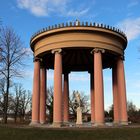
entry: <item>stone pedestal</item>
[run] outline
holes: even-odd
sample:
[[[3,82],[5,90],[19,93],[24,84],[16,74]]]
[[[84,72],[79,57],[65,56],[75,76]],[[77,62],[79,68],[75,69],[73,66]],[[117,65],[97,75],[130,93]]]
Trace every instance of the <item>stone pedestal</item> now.
[[[82,123],[82,110],[79,106],[77,109],[77,118],[76,125],[81,125]]]
[[[29,125],[32,126],[39,126],[39,122],[32,121]]]
[[[63,122],[53,122],[52,127],[57,128],[59,128],[63,126],[62,123]]]

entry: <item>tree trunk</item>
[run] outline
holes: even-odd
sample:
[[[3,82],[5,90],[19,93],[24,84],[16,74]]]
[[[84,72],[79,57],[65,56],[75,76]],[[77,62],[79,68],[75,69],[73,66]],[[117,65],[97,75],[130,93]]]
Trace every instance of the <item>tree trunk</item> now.
[[[15,113],[14,120],[16,124],[17,121],[17,113],[15,111]]]
[[[17,103],[16,108],[14,116],[14,120],[16,124],[17,121],[17,117],[18,109],[18,105]]]
[[[7,114],[8,106],[8,102],[9,88],[9,77],[8,75],[7,82],[7,87],[6,92],[4,98],[4,123],[7,124]]]
[[[7,122],[7,101],[8,97],[7,99],[7,93],[5,93],[4,100],[4,112],[3,116],[4,118],[3,117],[4,120],[5,125]]]
[[[6,85],[7,87],[6,87],[5,99],[4,99],[4,123],[7,124],[8,96],[9,96],[9,87],[10,87],[10,83],[9,83],[10,82],[10,78],[9,75],[10,75],[10,67],[9,67],[9,55],[8,55],[8,69],[7,69],[7,80],[6,81],[7,82],[7,85]],[[9,52],[9,51],[8,51]],[[9,53],[8,54],[9,54]]]

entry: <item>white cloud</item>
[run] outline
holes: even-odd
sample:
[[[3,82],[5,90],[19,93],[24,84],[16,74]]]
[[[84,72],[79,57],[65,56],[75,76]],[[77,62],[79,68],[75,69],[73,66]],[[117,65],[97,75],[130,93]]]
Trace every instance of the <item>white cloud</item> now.
[[[54,78],[54,74],[52,70],[48,70],[47,73],[47,80],[53,80]]]
[[[28,10],[33,14],[37,16],[46,16],[48,13],[47,8],[48,0],[17,0],[18,6],[19,8],[23,9],[27,9]]]
[[[27,53],[25,54],[30,57],[33,57],[33,53],[31,49],[32,48],[23,48],[23,51]]]
[[[77,6],[77,9],[72,9],[68,7],[68,3],[71,1],[67,0],[17,0],[17,4],[20,9],[24,9],[30,11],[30,13],[31,13],[36,16],[40,17],[41,16],[46,16],[51,14],[54,13],[57,15],[62,16],[60,15],[64,16],[79,17],[86,14],[87,12],[88,14],[89,8],[84,9],[80,8],[81,9],[77,10],[78,8]]]
[[[127,6],[129,8],[131,8],[136,6],[140,3],[136,0],[134,0],[130,2]]]
[[[25,69],[24,72],[24,77],[26,78],[33,79],[33,75],[34,71],[31,69]]]
[[[90,78],[89,74],[85,73],[81,73],[83,74],[79,73],[75,74],[77,73],[72,73],[68,75],[70,76],[69,77],[70,81],[86,82],[90,80]],[[34,74],[33,69],[31,70],[32,69],[26,69],[24,73],[24,76],[29,78],[33,78],[33,72]],[[48,70],[47,73],[47,80],[52,80],[50,81],[54,80],[54,71],[52,70]]]
[[[132,81],[132,84],[130,81],[129,85],[130,83],[132,87],[136,89],[140,89],[140,80],[136,80],[136,79]]]
[[[140,91],[140,79],[139,78],[140,74],[139,73],[135,73],[135,74],[132,75],[132,73],[130,77],[127,76],[126,79],[126,85],[128,88],[134,91]],[[130,87],[131,87],[132,88],[130,88]]]
[[[51,0],[52,4],[56,6],[59,6],[61,3],[61,5],[65,5],[67,2],[67,0]]]
[[[76,73],[78,74],[74,73],[71,73],[73,74],[70,74],[70,80],[73,81],[79,81],[77,82],[81,81],[79,82],[85,82],[89,81],[89,75],[85,73],[85,74]]]
[[[88,14],[89,8],[86,9],[80,10],[79,11],[71,10],[67,13],[68,16],[72,16],[79,17],[86,14],[87,12]]]
[[[136,76],[140,76],[140,72],[135,72],[134,75]]]
[[[140,96],[140,92],[128,92],[127,94],[130,96],[135,97],[133,96],[138,97]]]
[[[112,77],[110,76],[106,76],[106,75],[102,78],[104,78],[104,81],[109,82],[113,81],[112,80]]]
[[[125,32],[129,41],[132,40],[137,39],[140,35],[140,17],[137,18],[133,19],[135,18],[131,19],[129,18],[124,20],[119,23],[118,24],[117,26]]]

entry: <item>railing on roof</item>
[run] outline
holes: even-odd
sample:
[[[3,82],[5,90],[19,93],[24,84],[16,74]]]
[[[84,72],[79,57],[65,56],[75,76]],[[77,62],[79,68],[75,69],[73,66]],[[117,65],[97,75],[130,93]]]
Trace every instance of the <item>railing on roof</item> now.
[[[91,23],[87,22],[81,22],[77,20],[74,22],[69,22],[58,24],[54,24],[56,25],[49,26],[45,28],[43,28],[37,32],[33,34],[30,41],[32,41],[32,39],[36,37],[38,35],[44,32],[56,29],[68,27],[91,27],[102,28],[110,30],[118,33],[122,35],[126,38],[127,38],[124,32],[117,28],[104,24],[101,23],[100,25],[100,23],[90,22]]]

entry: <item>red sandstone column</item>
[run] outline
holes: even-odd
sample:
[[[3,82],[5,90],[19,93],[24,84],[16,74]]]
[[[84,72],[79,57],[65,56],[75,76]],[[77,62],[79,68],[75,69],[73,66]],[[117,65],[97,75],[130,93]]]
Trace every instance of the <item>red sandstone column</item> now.
[[[32,103],[32,120],[31,124],[35,124],[39,122],[39,98],[40,94],[39,96],[40,92],[40,83],[39,85],[40,81],[40,63],[39,59],[35,58],[34,63],[34,73],[33,84],[33,88]]]
[[[103,85],[103,79],[102,64],[102,52],[104,52],[104,50],[98,49],[94,49],[94,83],[95,99],[95,125],[103,125],[104,123],[104,100]]]
[[[95,102],[94,97],[95,99],[94,88],[94,80],[93,73],[91,73],[90,76],[90,86],[91,92],[90,90],[91,94],[91,123],[93,124],[95,121]]]
[[[120,123],[124,125],[127,125],[128,124],[127,109],[126,93],[126,87],[125,80],[124,65],[123,61],[121,58],[117,60],[117,71],[118,87],[119,98],[120,108]]]
[[[62,60],[61,49],[57,50],[55,50],[51,52],[55,53],[54,64],[54,95],[53,110],[53,126],[60,127],[62,123]]]
[[[64,98],[63,96],[64,100],[64,107],[63,105],[64,111],[64,118],[63,119],[64,123],[68,123],[69,121],[69,86],[68,73],[64,73],[64,89],[63,94]]]
[[[45,67],[41,67],[41,71],[40,84],[40,123],[43,124],[46,122],[46,68]]]
[[[113,99],[114,113],[114,123],[117,124],[119,123],[119,110],[120,112],[119,107],[119,101],[118,88],[117,75],[117,71],[116,62],[112,69],[112,78],[113,92]]]

